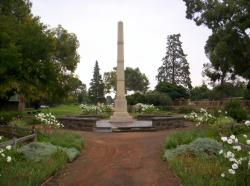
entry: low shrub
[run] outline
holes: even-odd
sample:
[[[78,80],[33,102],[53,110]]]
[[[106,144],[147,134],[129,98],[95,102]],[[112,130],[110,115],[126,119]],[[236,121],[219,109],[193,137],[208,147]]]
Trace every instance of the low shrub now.
[[[13,120],[22,113],[14,112],[0,112],[0,125],[6,125]]]
[[[153,105],[149,105],[140,103],[137,103],[134,107],[134,111],[138,113],[149,113],[147,114],[152,113],[154,113],[159,111],[160,110]]]
[[[170,134],[169,135],[166,139],[165,144],[165,148],[167,149],[171,149],[175,148],[180,145],[192,143],[191,142],[198,138],[207,137],[215,138],[218,134],[216,130],[200,128],[194,128],[194,129],[186,131],[177,131]]]
[[[166,150],[165,151],[164,155],[164,159],[169,160],[170,160],[178,156],[186,154],[190,154],[196,156],[206,157],[213,156],[218,154],[222,147],[222,144],[221,144],[215,140],[210,138],[199,138],[187,145],[181,145],[174,149]]]
[[[234,119],[239,122],[247,119],[247,112],[244,108],[244,106],[243,108],[238,100],[231,100],[229,101],[225,104],[225,109],[228,113],[228,115]]]

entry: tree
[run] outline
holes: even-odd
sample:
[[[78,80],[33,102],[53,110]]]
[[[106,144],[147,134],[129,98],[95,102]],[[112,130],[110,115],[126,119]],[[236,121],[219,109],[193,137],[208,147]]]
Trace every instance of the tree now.
[[[136,68],[134,69],[130,67],[126,67],[125,72],[125,87],[126,91],[142,92],[142,93],[147,91],[148,89],[149,83],[148,79],[145,74],[140,72],[139,68]],[[114,70],[109,72],[105,72],[104,75],[105,90],[108,94],[112,89],[115,90],[116,90],[116,68],[114,68]]]
[[[171,84],[182,85],[188,88],[191,88],[191,82],[189,69],[189,65],[186,59],[187,54],[184,54],[182,47],[182,43],[180,40],[180,34],[179,34],[168,35],[167,40],[166,55],[164,56],[162,60],[163,62],[162,66],[158,68],[158,74],[156,78],[158,79],[158,82],[162,82],[160,81],[171,83]]]
[[[90,84],[89,93],[90,99],[91,99],[93,103],[104,102],[105,102],[104,93],[104,84],[102,80],[102,78],[99,71],[100,71],[99,65],[97,60],[94,67],[93,78],[91,80]]]
[[[191,99],[193,100],[208,99],[209,99],[211,90],[209,90],[206,84],[202,84],[201,86],[194,87],[191,91]]]
[[[159,82],[155,88],[156,91],[160,92],[165,93],[170,96],[173,100],[181,98],[188,98],[189,96],[189,91],[184,87],[180,85],[173,84],[165,82]]]
[[[217,71],[223,72],[221,74],[213,76],[216,79],[223,77],[227,72],[231,73],[234,76],[239,75],[246,79],[250,80],[250,38],[250,4],[249,0],[220,0],[183,0],[186,4],[186,17],[195,21],[198,26],[205,25],[212,30],[212,35],[208,39],[205,48],[205,52],[210,60],[213,67]],[[249,80],[248,88],[250,89],[250,81]]]
[[[8,101],[9,97],[16,93],[24,95],[28,101],[34,102],[53,100],[60,100],[67,96],[71,89],[67,89],[68,83],[74,75],[73,73],[79,61],[79,57],[76,50],[79,45],[75,35],[68,32],[60,26],[54,30],[50,30],[42,23],[38,17],[34,17],[31,13],[31,4],[29,0],[6,0],[4,1],[0,1],[0,80],[0,106],[4,105],[4,102]]]

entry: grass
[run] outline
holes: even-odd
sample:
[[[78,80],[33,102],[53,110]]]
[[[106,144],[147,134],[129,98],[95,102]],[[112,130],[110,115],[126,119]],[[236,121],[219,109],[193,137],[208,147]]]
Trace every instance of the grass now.
[[[63,151],[59,150],[48,159],[49,160],[44,160],[36,162],[31,160],[27,160],[24,156],[13,149],[11,152],[12,161],[9,163],[0,158],[0,174],[1,178],[0,181],[0,185],[9,186],[28,186],[39,185],[43,182],[50,176],[54,174],[59,170],[64,167],[68,160],[68,156]],[[38,139],[39,142],[48,142],[60,146],[69,148],[74,147],[80,150],[84,147],[84,142],[80,135],[72,132],[66,131],[58,131],[48,134],[39,134]]]
[[[168,137],[165,142],[165,148],[167,149],[171,149],[175,148],[180,145],[184,144],[188,144],[195,140],[196,139],[201,137],[205,137],[216,138],[216,137],[218,133],[214,130],[207,128],[195,128],[188,131],[178,131],[171,133]]]
[[[50,112],[54,115],[59,116],[65,116],[80,115],[82,114],[81,110],[79,106],[80,105],[76,105],[72,104],[70,105],[60,105],[55,107],[47,108],[49,109],[44,108],[46,109],[41,109],[42,112]]]
[[[220,175],[221,174],[223,170],[219,162],[214,159],[210,159],[197,158],[190,156],[181,156],[169,162],[170,166],[176,173],[181,180],[183,186],[215,186],[236,186],[235,181],[230,180],[226,179],[222,179]]]
[[[13,159],[11,163],[3,162],[1,162],[0,171],[1,177],[0,181],[0,185],[9,186],[30,186],[39,185],[50,176],[54,174],[66,164],[67,160],[67,155],[61,151],[59,151],[54,154],[47,160],[40,161],[38,162],[27,160],[24,157],[24,156],[16,152],[12,152],[12,156],[11,154],[12,159]]]
[[[238,169],[236,175],[224,178],[220,177],[222,172],[227,171],[231,164],[220,155],[207,157],[200,155],[189,154],[192,152],[186,152],[186,153],[169,160],[168,162],[171,168],[177,175],[181,180],[182,186],[205,186],[237,186],[239,185],[244,186],[248,186],[250,182],[250,173],[248,170],[246,173],[247,168],[242,168],[242,167]],[[197,138],[202,136],[202,138],[207,137],[215,139],[218,141],[220,141],[219,133],[221,133],[221,128],[219,129],[215,127],[211,127],[209,128],[195,128],[188,131],[178,131],[173,133],[169,135],[165,142],[165,149],[173,149],[183,144],[189,144]],[[223,131],[225,133],[232,134],[231,131],[240,138],[238,139],[243,139],[242,134],[250,135],[249,127],[241,126],[241,127]],[[225,145],[224,148],[228,148]]]
[[[73,147],[74,147],[79,150],[81,150],[82,149],[84,145],[84,141],[82,140],[81,136],[75,133],[67,131],[67,132],[56,131],[49,134],[42,134],[38,136],[38,141],[41,142],[47,142],[52,144],[55,145],[68,148]]]

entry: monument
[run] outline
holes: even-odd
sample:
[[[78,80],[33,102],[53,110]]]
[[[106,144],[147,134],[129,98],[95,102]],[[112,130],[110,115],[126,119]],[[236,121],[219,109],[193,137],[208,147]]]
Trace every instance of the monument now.
[[[127,103],[125,95],[125,84],[124,65],[124,49],[123,30],[123,22],[119,21],[121,22],[118,22],[118,33],[117,52],[117,71],[116,69],[117,89],[115,103],[115,110],[113,114],[113,116],[111,116],[110,123],[118,127],[127,126],[125,125],[133,122],[133,121],[132,117],[128,114],[127,109]]]

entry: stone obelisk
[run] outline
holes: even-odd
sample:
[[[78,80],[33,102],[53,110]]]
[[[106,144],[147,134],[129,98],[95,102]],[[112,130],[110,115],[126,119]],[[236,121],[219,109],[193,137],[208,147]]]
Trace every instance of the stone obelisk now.
[[[111,116],[110,122],[118,125],[121,127],[125,124],[126,126],[126,123],[131,123],[133,122],[132,117],[128,114],[127,109],[127,103],[125,95],[125,84],[124,65],[124,49],[123,30],[123,22],[119,21],[121,22],[118,22],[118,33],[117,52],[117,68],[116,72],[117,82],[117,89],[115,103],[115,110],[112,117]]]

